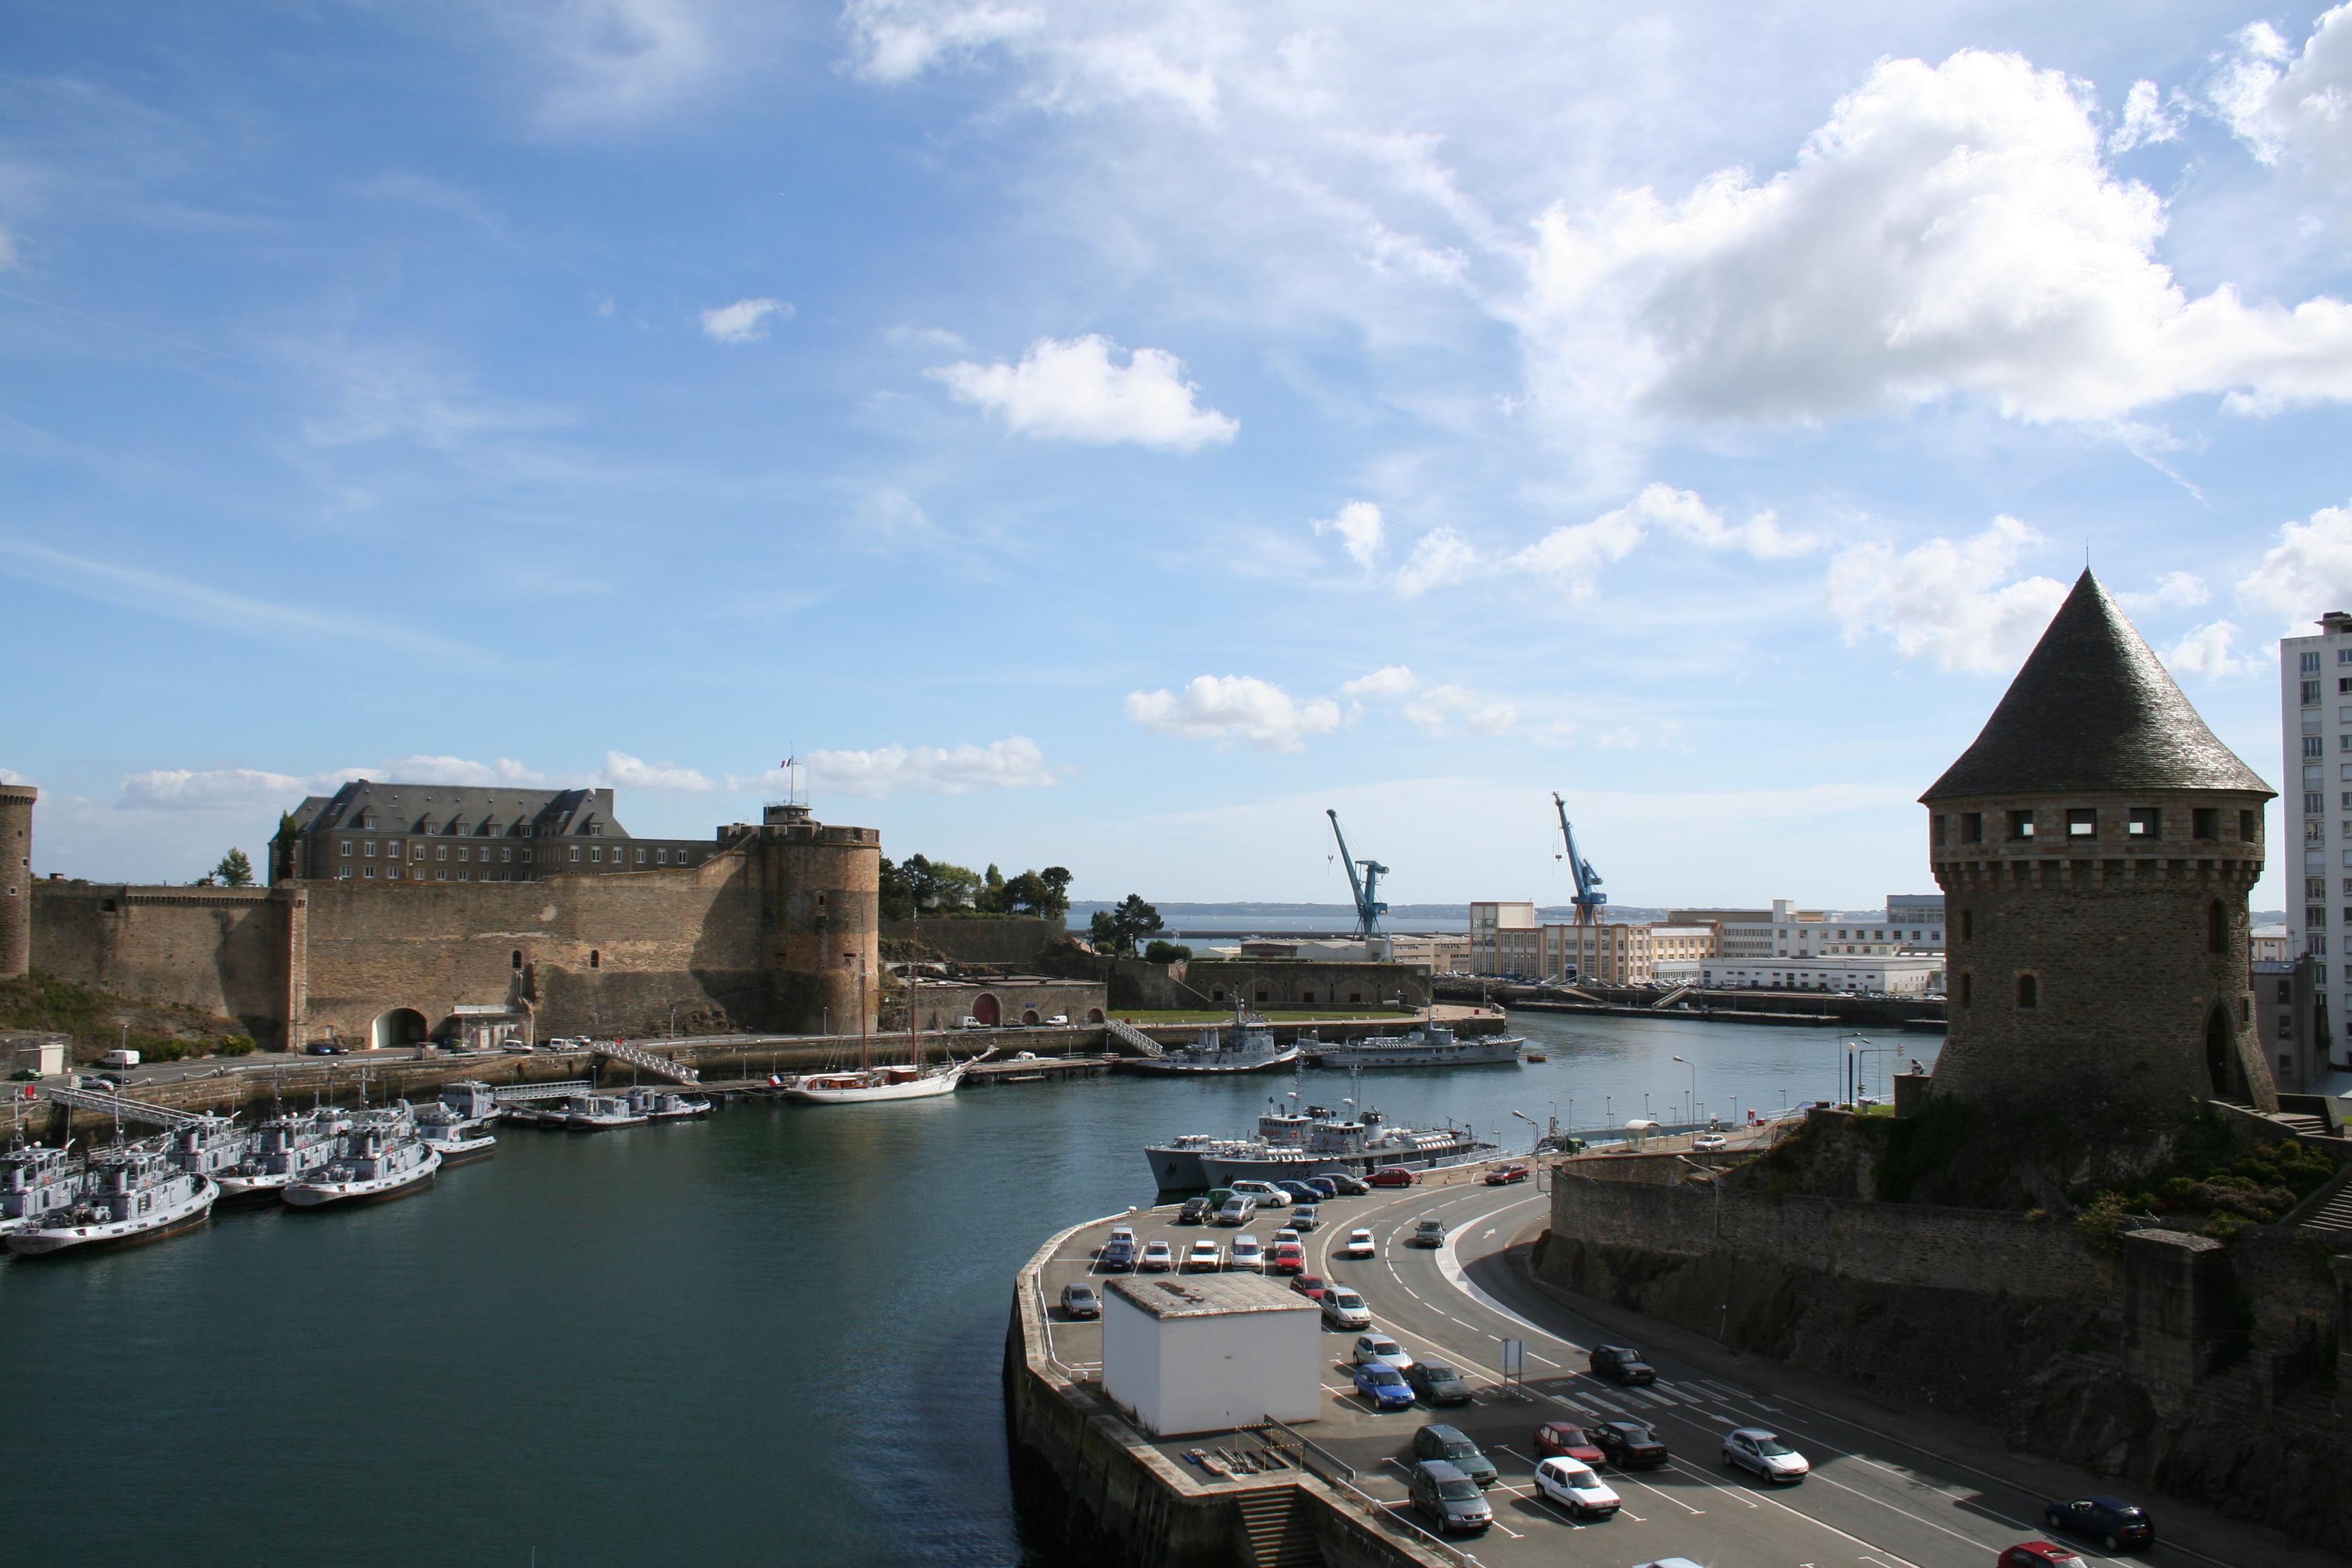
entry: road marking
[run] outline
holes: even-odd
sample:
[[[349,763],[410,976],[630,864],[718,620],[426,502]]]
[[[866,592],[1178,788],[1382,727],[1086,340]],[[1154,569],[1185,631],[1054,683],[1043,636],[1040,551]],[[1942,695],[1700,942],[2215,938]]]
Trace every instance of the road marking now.
[[[1622,1478],[1630,1484],[1643,1487],[1667,1501],[1683,1508],[1693,1516],[1704,1515],[1705,1510],[1695,1507],[1645,1482],[1639,1481],[1628,1475]]]

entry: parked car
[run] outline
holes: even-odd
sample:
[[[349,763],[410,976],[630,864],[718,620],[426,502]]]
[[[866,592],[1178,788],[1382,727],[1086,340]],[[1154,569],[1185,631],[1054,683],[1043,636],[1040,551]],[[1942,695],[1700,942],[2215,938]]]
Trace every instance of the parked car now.
[[[1533,1173],[1530,1167],[1521,1164],[1514,1164],[1490,1171],[1484,1178],[1485,1185],[1497,1186],[1528,1182]]]
[[[1100,1300],[1092,1287],[1082,1282],[1075,1282],[1065,1286],[1061,1293],[1061,1305],[1066,1315],[1073,1319],[1097,1319],[1102,1311]]]
[[[1446,1239],[1446,1228],[1443,1220],[1433,1218],[1420,1220],[1408,1241],[1409,1246],[1419,1247],[1443,1247]]]
[[[313,1041],[305,1047],[306,1054],[317,1056],[330,1056],[348,1054],[347,1048],[333,1041]]]
[[[1666,1464],[1669,1457],[1665,1442],[1654,1428],[1640,1421],[1621,1420],[1602,1423],[1591,1429],[1591,1435],[1610,1463],[1619,1468],[1652,1468]]]
[[[1098,1256],[1098,1266],[1106,1271],[1118,1271],[1133,1269],[1137,1261],[1139,1249],[1132,1229],[1123,1226],[1113,1228]]]
[[[1413,1359],[1398,1342],[1390,1336],[1375,1333],[1366,1333],[1356,1341],[1351,1352],[1351,1360],[1360,1365],[1377,1361],[1394,1367],[1401,1373],[1413,1364]]]
[[[1375,1363],[1355,1366],[1351,1372],[1355,1392],[1377,1411],[1411,1408],[1414,1402],[1412,1392],[1401,1373],[1387,1364]]]
[[[1809,1474],[1810,1465],[1801,1454],[1782,1442],[1774,1432],[1759,1427],[1742,1427],[1727,1434],[1722,1443],[1721,1458],[1725,1466],[1745,1468],[1767,1482],[1800,1482]]]
[[[1369,1309],[1360,1294],[1342,1285],[1333,1284],[1327,1287],[1318,1301],[1325,1324],[1330,1328],[1345,1331],[1363,1330],[1370,1325]]]
[[[1294,1207],[1289,1217],[1291,1228],[1300,1231],[1311,1230],[1320,1226],[1319,1207],[1314,1203],[1301,1203]]]
[[[975,1016],[964,1016],[957,1020],[955,1027],[960,1030],[982,1029],[990,1026]]]
[[[1412,1169],[1402,1166],[1387,1166],[1375,1171],[1370,1178],[1369,1184],[1376,1188],[1406,1188],[1417,1184],[1419,1178]]]
[[[1589,1354],[1590,1370],[1595,1375],[1605,1377],[1622,1384],[1634,1385],[1650,1384],[1655,1382],[1655,1371],[1644,1361],[1637,1348],[1621,1345],[1601,1345],[1593,1348]]]
[[[1045,1023],[1049,1026],[1066,1026],[1069,1023],[1069,1017],[1065,1014],[1056,1014],[1045,1019]]]
[[[1247,1223],[1257,1212],[1256,1203],[1251,1196],[1237,1193],[1227,1198],[1214,1213],[1213,1224],[1226,1226],[1238,1226]]]
[[[1273,1238],[1274,1245],[1278,1246],[1285,1243],[1298,1243],[1301,1239],[1295,1227],[1286,1226],[1276,1230]]]
[[[1328,1288],[1325,1279],[1321,1275],[1310,1273],[1299,1273],[1292,1279],[1291,1287],[1292,1290],[1319,1303]]]
[[[1483,1489],[1495,1484],[1500,1479],[1496,1467],[1464,1432],[1449,1424],[1431,1424],[1421,1428],[1415,1435],[1411,1448],[1415,1460],[1443,1460],[1452,1464]]]
[[[1224,1266],[1223,1249],[1213,1240],[1203,1238],[1192,1242],[1182,1259],[1181,1272],[1211,1272],[1222,1270]]]
[[[1727,1138],[1720,1133],[1710,1132],[1700,1136],[1694,1141],[1693,1147],[1696,1152],[1712,1152],[1721,1150],[1727,1146]]]
[[[1309,1179],[1318,1182],[1328,1181],[1337,1190],[1336,1195],[1349,1196],[1364,1195],[1371,1189],[1366,1180],[1343,1172],[1328,1172]]]
[[[1540,1424],[1534,1433],[1533,1445],[1538,1458],[1558,1457],[1570,1458],[1589,1466],[1597,1466],[1605,1462],[1605,1456],[1582,1426],[1574,1423],[1555,1421]]]
[[[1328,1175],[1318,1175],[1306,1179],[1307,1184],[1316,1189],[1319,1195],[1318,1201],[1333,1199],[1343,1195],[1343,1190],[1335,1177]]]
[[[1202,1196],[1195,1196],[1186,1200],[1179,1210],[1175,1223],[1181,1225],[1205,1224],[1211,1211],[1208,1200]]]
[[[1255,1200],[1260,1209],[1286,1208],[1292,1203],[1291,1195],[1272,1183],[1252,1180],[1242,1180],[1231,1183],[1231,1191],[1237,1195],[1244,1194]]]
[[[2052,1542],[2036,1541],[2013,1546],[2004,1551],[1997,1560],[1997,1568],[2087,1568],[2084,1559],[2070,1549]]]
[[[100,1058],[101,1065],[118,1068],[131,1068],[141,1065],[141,1053],[134,1049],[117,1048],[105,1051]]]
[[[1494,1523],[1494,1514],[1480,1488],[1455,1465],[1441,1459],[1415,1463],[1409,1477],[1409,1499],[1413,1509],[1430,1520],[1442,1532],[1483,1532]]]
[[[1255,1236],[1244,1234],[1235,1237],[1230,1247],[1227,1267],[1233,1270],[1263,1271],[1265,1257],[1263,1247]]]
[[[2155,1523],[2144,1509],[2110,1495],[2096,1494],[2074,1500],[2050,1503],[2044,1512],[2049,1529],[2099,1542],[2109,1552],[2146,1550],[2156,1544]]]
[[[503,1054],[530,1055],[536,1054],[536,1047],[530,1043],[510,1038],[503,1043],[500,1048]],[[549,1049],[562,1048],[551,1042]]]
[[[103,1073],[97,1076],[94,1086],[109,1092],[120,1092],[129,1087],[129,1079],[116,1073]]]
[[[10,1081],[25,1082],[29,1083],[38,1081],[42,1075],[34,1068],[27,1068],[18,1069],[9,1075]]]
[[[1155,1239],[1145,1245],[1137,1265],[1138,1272],[1165,1272],[1174,1268],[1175,1259],[1173,1250],[1169,1242],[1163,1239]]]
[[[1405,1372],[1408,1381],[1418,1395],[1433,1405],[1463,1405],[1472,1403],[1473,1392],[1469,1384],[1451,1367],[1444,1363],[1418,1361]]]
[[[1377,1243],[1372,1231],[1368,1228],[1357,1228],[1350,1231],[1347,1239],[1334,1255],[1345,1258],[1368,1258],[1377,1254]]]
[[[1296,1179],[1284,1179],[1274,1184],[1288,1195],[1295,1202],[1311,1204],[1319,1202],[1323,1194],[1306,1181]]]
[[[1578,1459],[1561,1456],[1543,1459],[1536,1468],[1534,1478],[1538,1493],[1579,1520],[1600,1520],[1612,1517],[1622,1504],[1619,1495],[1601,1479],[1589,1464]]]
[[[1210,1189],[1205,1194],[1212,1214],[1220,1209],[1234,1195],[1230,1188],[1219,1187]]]
[[[1306,1266],[1305,1249],[1298,1242],[1276,1242],[1267,1260],[1267,1270],[1275,1275],[1294,1276],[1303,1273]]]

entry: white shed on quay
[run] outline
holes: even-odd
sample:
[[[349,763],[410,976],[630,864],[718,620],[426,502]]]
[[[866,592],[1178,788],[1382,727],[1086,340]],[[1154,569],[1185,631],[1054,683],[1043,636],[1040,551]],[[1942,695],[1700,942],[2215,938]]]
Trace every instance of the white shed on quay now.
[[[1272,1418],[1291,1422],[1313,1420],[1321,1413],[1321,1315],[1312,1300],[1255,1273],[1113,1279],[1105,1294],[1102,1332],[1104,1392],[1152,1436],[1164,1436],[1234,1429]]]

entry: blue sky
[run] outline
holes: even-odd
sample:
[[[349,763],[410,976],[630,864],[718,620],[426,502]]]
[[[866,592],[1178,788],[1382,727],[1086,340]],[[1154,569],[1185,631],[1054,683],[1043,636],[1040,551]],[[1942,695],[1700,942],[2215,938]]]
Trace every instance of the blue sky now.
[[[0,605],[16,648],[3,772],[43,787],[35,868],[116,879],[193,878],[233,842],[257,851],[280,808],[345,776],[613,783],[635,832],[688,834],[754,813],[789,752],[822,816],[880,826],[887,851],[1073,868],[1080,897],[1343,899],[1321,813],[1336,805],[1402,901],[1566,896],[1548,795],[1560,790],[1620,902],[1797,900],[1857,908],[1927,886],[1919,791],[1968,743],[2087,552],[2219,732],[2269,778],[2280,773],[2275,637],[2352,599],[2352,13],[2207,5],[1649,7],[856,0],[839,9],[680,0],[140,6],[12,5],[0,27]]]

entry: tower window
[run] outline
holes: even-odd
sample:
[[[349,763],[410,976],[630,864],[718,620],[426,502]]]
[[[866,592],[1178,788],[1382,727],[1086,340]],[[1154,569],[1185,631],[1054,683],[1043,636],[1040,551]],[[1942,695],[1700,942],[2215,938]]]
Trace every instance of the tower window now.
[[[1960,937],[1963,942],[1971,942],[1973,938],[1973,910],[1963,909],[1960,912]]]
[[[2013,810],[2009,813],[2009,836],[2011,841],[2021,841],[2030,840],[2033,837],[2035,826],[2034,814],[2030,810]]]
[[[1963,843],[1981,843],[1983,839],[1983,814],[1979,811],[1960,814],[1960,837]]]
[[[2038,976],[2032,973],[2020,973],[2017,977],[2017,1006],[2021,1009],[2033,1009],[2038,1007]]]
[[[1960,1005],[1964,1007],[1972,1006],[1973,995],[1973,973],[1964,973],[1960,975],[1959,996]]]
[[[510,961],[512,969],[519,971],[523,967],[523,955],[520,950],[513,950],[510,956]]]
[[[2098,827],[2096,808],[2068,808],[2066,815],[2066,830],[2069,838],[2092,837],[2096,836]]]
[[[2226,929],[2226,918],[2221,903],[2217,900],[2210,903],[2207,912],[2207,944],[2209,952],[2218,953],[2223,952]]]
[[[2127,837],[2156,838],[2159,837],[2161,820],[2159,807],[2134,807],[2129,809],[2127,823]]]
[[[2260,836],[2261,814],[2254,810],[2242,808],[2239,813],[2239,837],[2242,843],[2251,844],[2258,841]]]
[[[599,950],[592,950],[589,958],[589,966],[593,969],[598,969],[601,965],[601,954]]]
[[[2204,841],[2218,841],[2220,835],[2220,813],[2216,807],[2193,807],[2193,837]]]

